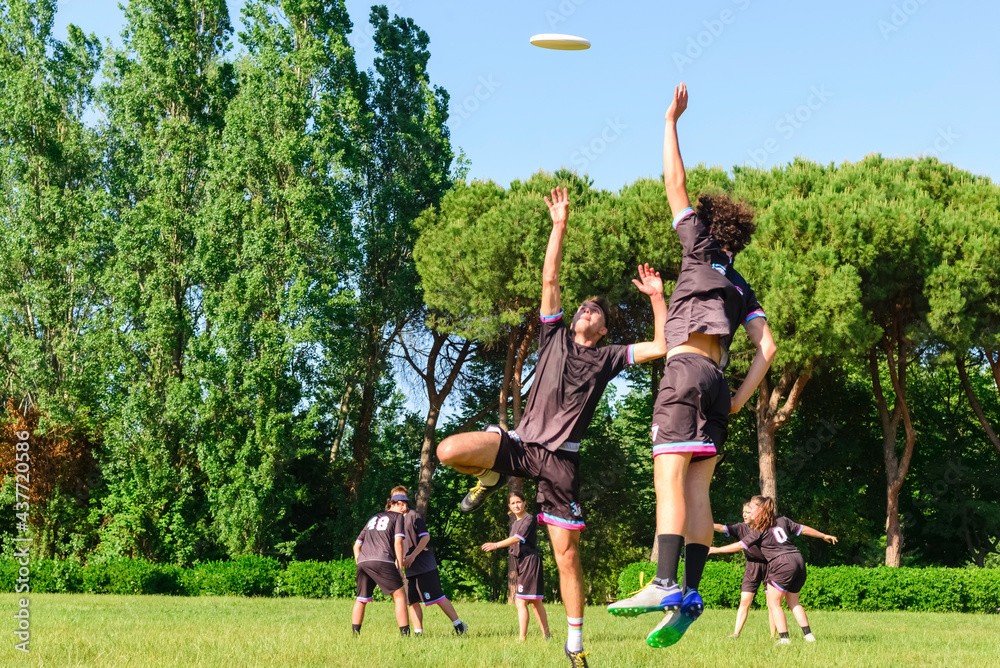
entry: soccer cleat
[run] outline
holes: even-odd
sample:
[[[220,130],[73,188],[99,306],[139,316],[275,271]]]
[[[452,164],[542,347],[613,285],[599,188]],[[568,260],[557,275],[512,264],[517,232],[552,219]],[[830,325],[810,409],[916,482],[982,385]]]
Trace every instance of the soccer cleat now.
[[[589,668],[586,659],[588,654],[582,650],[577,652],[571,652],[568,648],[564,646],[565,655],[569,658],[571,668]]]
[[[629,617],[637,616],[645,613],[680,607],[683,599],[679,585],[663,586],[654,581],[632,596],[609,605],[607,609],[609,613],[616,616]]]
[[[669,612],[664,618],[650,633],[647,637],[647,644],[652,647],[661,648],[670,646],[679,641],[689,627],[702,613],[704,609],[703,601],[697,590],[690,590],[684,596],[679,610]]]
[[[454,629],[456,634],[460,636],[466,633],[468,629],[466,622],[461,622],[457,625],[454,625]]]
[[[814,642],[817,640],[816,639],[812,633],[811,633],[804,635],[804,640],[807,642]]]
[[[778,645],[782,645],[791,644],[791,642],[789,638],[780,638],[777,642]]]
[[[461,512],[468,513],[476,510],[484,504],[488,497],[508,483],[509,476],[505,475],[501,475],[499,480],[495,485],[489,486],[484,486],[478,479],[475,486],[471,488],[462,501],[460,505]]]

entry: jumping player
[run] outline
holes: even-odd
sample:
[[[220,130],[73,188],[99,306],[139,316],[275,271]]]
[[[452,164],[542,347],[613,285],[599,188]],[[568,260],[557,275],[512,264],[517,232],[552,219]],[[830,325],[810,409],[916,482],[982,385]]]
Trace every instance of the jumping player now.
[[[734,632],[729,637],[738,638],[747,619],[750,607],[760,586],[766,583],[767,562],[758,545],[746,545],[745,550],[746,561],[741,588],[741,595]],[[740,532],[751,518],[750,503],[743,505],[743,523],[736,525],[729,525],[715,524],[714,528],[716,532],[724,533],[727,537],[734,535],[739,537]],[[775,625],[769,611],[768,616],[771,638],[775,633]]]
[[[647,645],[662,648],[676,643],[704,608],[698,589],[712,539],[713,523],[709,497],[710,480],[727,435],[729,415],[739,411],[763,379],[776,350],[763,312],[751,288],[733,266],[733,259],[749,242],[755,226],[751,209],[722,195],[701,195],[697,214],[691,207],[686,188],[686,176],[678,145],[676,124],[689,102],[685,84],[678,85],[667,113],[664,144],[664,175],[666,192],[683,250],[681,271],[670,299],[665,335],[668,351],[663,378],[654,407],[652,433],[658,553],[657,573],[652,583],[632,597],[609,605],[609,613],[628,616],[667,609],[664,619],[647,635]],[[745,379],[733,397],[722,371],[728,366],[730,341],[741,324],[757,350]],[[684,588],[676,581],[681,548],[686,538]]]
[[[410,632],[407,616],[407,604],[402,575],[403,564],[404,524],[402,513],[406,513],[406,500],[392,498],[387,501],[384,512],[380,512],[369,520],[357,538],[353,548],[357,569],[357,594],[352,613],[352,630],[355,635],[360,633],[364,617],[366,604],[371,601],[376,583],[385,595],[393,597],[396,618],[401,635],[408,636]]]
[[[606,386],[623,368],[662,356],[665,351],[663,328],[667,314],[660,275],[647,265],[638,267],[639,279],[632,281],[651,301],[655,322],[655,341],[624,345],[596,346],[607,331],[609,308],[604,298],[587,299],[576,312],[568,332],[562,321],[559,273],[569,205],[566,188],[551,191],[552,199],[544,197],[553,223],[543,265],[538,358],[534,382],[517,432],[506,432],[494,424],[484,432],[456,434],[445,439],[436,450],[440,461],[460,472],[477,476],[478,481],[462,501],[461,509],[467,513],[482,506],[488,496],[506,484],[509,475],[538,479],[539,522],[547,525],[560,575],[560,588],[568,618],[569,631],[565,652],[574,667],[587,666],[582,640],[584,604],[583,575],[578,551],[580,532],[586,527],[579,499],[579,446]]]
[[[790,536],[803,534],[822,539],[834,545],[838,538],[797,523],[783,516],[776,516],[775,504],[773,498],[757,495],[750,500],[750,521],[733,527],[743,527],[737,533],[741,541],[721,548],[711,548],[710,553],[729,553],[757,546],[767,560],[767,577],[769,586],[766,590],[769,612],[779,634],[778,644],[790,643],[785,614],[781,606],[782,598],[786,601],[800,627],[807,642],[815,641],[805,612],[799,600],[799,593],[806,580],[806,567],[800,551],[790,542]]]
[[[453,605],[442,590],[439,572],[433,552],[429,546],[430,535],[423,517],[411,507],[406,488],[402,486],[392,488],[391,501],[404,501],[404,506],[395,505],[397,511],[404,514],[404,564],[408,599],[413,620],[413,632],[417,635],[423,635],[422,623],[423,619],[422,607],[438,605],[451,621],[456,634],[461,635],[466,632],[467,626],[459,617]]]
[[[509,499],[509,510],[516,518],[511,527],[509,537],[503,541],[483,544],[482,549],[488,552],[509,546],[509,558],[516,560],[517,580],[517,589],[515,597],[519,622],[519,640],[525,641],[529,619],[528,604],[532,607],[537,622],[541,629],[546,640],[552,637],[549,630],[546,611],[543,605],[544,591],[542,560],[537,547],[537,522],[535,516],[526,512],[524,498],[520,493],[511,492]]]

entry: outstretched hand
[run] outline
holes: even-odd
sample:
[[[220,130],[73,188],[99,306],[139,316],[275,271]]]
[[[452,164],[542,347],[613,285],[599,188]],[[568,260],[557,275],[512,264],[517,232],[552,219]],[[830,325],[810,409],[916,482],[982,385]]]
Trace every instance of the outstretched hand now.
[[[823,540],[831,544],[836,544],[838,541],[837,537],[836,537],[832,535],[824,535]]]
[[[482,550],[488,552],[495,550],[497,547],[496,543],[489,542],[482,545]]]
[[[548,196],[543,196],[545,202],[548,207],[552,221],[553,226],[565,226],[568,219],[568,192],[565,187],[561,189],[557,188],[551,190],[551,201]]]
[[[675,87],[674,96],[670,106],[667,111],[665,116],[666,120],[670,120],[674,121],[678,120],[685,110],[688,103],[688,94],[686,86],[683,82]]]
[[[647,264],[638,266],[638,271],[640,279],[632,279],[632,281],[639,290],[648,296],[652,297],[658,294],[662,296],[663,292],[663,284],[659,273],[652,268]]]

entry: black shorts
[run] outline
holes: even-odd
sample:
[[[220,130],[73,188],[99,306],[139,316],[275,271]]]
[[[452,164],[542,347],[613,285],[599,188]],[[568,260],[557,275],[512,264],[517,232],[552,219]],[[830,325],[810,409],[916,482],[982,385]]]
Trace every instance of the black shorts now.
[[[806,566],[801,554],[796,552],[780,556],[768,562],[767,573],[767,581],[782,592],[792,593],[796,594],[800,592],[806,580]]]
[[[542,559],[536,554],[522,556],[517,558],[517,583],[516,598],[528,600],[543,601],[544,593]]]
[[[407,577],[407,590],[408,602],[412,604],[420,601],[424,607],[439,603],[446,598],[441,585],[439,571],[436,569]]]
[[[767,562],[747,560],[742,581],[741,592],[756,594],[761,584],[766,581],[767,573]]]
[[[402,578],[394,563],[378,561],[365,561],[357,564],[357,593],[356,600],[367,603],[371,601],[376,583],[387,597],[403,586]]]
[[[696,461],[722,454],[722,448],[727,438],[731,396],[728,384],[720,368],[710,359],[696,353],[680,353],[667,359],[663,376],[654,406],[652,432],[653,456],[672,453],[692,453],[691,461]]]
[[[496,425],[490,425],[487,430],[501,435],[500,446],[492,469],[502,474],[530,478],[538,480],[538,491],[536,499],[540,511],[537,517],[538,524],[548,524],[572,530],[585,530],[585,523],[582,508],[579,502],[579,486],[578,477],[579,453],[561,450],[551,451],[536,443],[525,443]]]

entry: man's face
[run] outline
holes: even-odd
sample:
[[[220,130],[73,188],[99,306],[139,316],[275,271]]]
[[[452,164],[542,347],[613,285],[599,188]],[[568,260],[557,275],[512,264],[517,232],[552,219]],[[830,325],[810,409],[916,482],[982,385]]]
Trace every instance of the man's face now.
[[[606,325],[603,311],[594,303],[588,302],[581,305],[574,317],[574,333],[589,334],[598,336],[603,336],[606,332]]]

